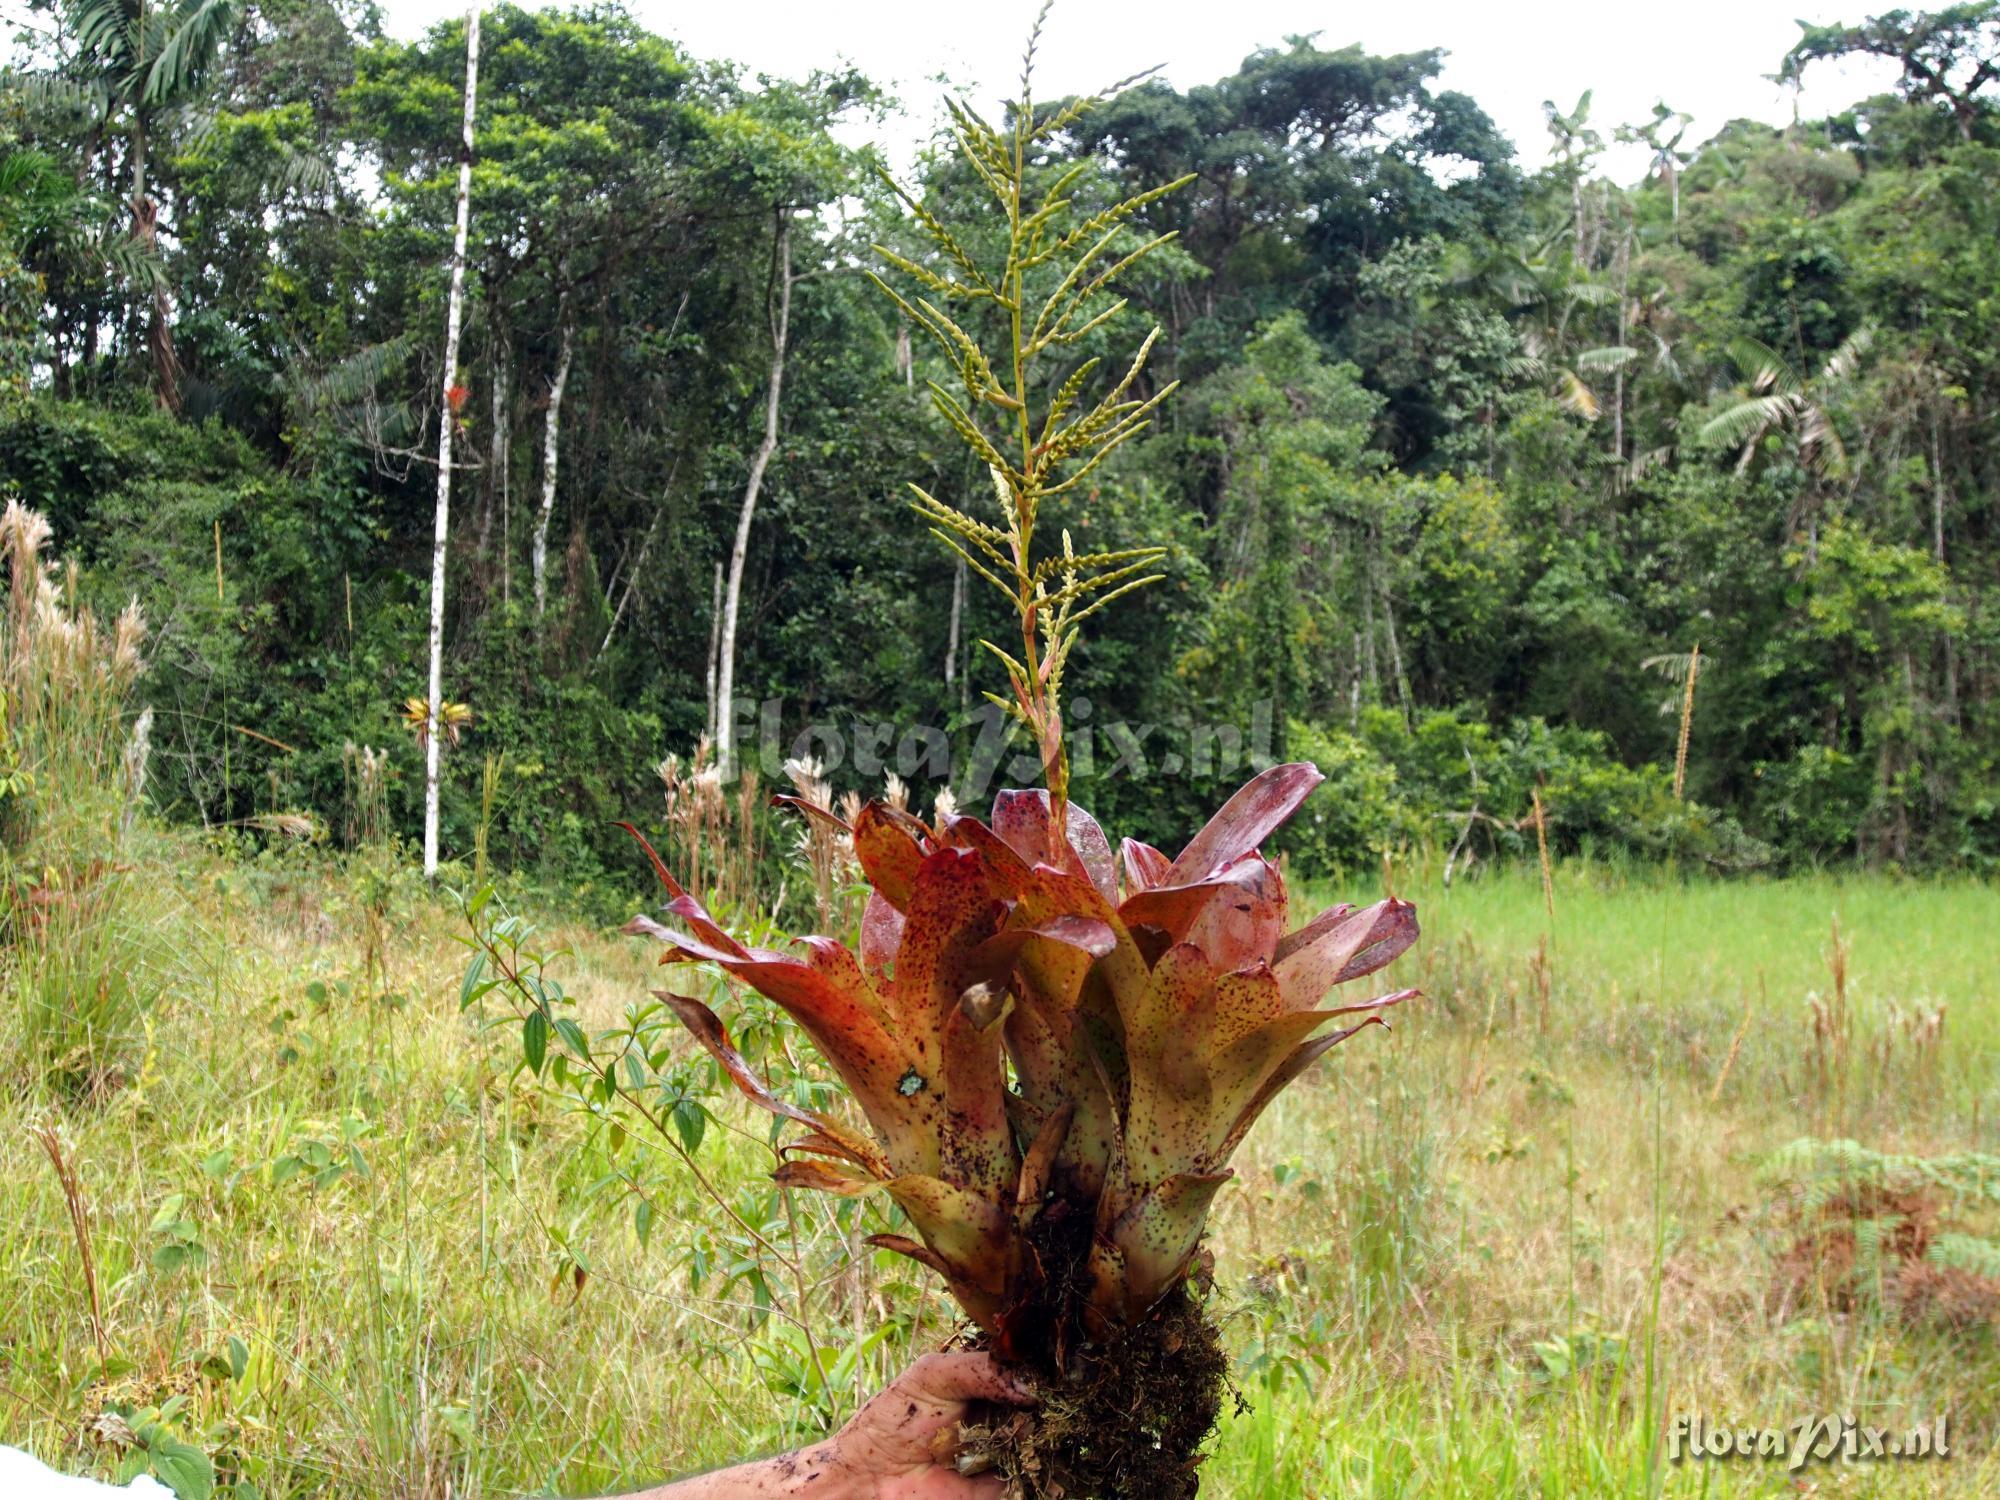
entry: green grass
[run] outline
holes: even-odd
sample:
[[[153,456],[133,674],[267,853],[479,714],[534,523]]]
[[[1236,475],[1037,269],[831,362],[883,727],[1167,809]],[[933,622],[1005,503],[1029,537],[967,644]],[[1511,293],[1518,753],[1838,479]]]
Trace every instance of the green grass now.
[[[1951,1413],[1954,1458],[1814,1471],[1824,1493],[1977,1495],[2000,1490],[2000,1363],[1992,1329],[1909,1326],[1887,1311],[1783,1303],[1773,1295],[1787,1232],[1758,1162],[1799,1135],[1848,1135],[1894,1151],[1996,1150],[1992,891],[1971,885],[1836,877],[1714,885],[1581,864],[1558,869],[1552,944],[1537,871],[1484,871],[1447,894],[1419,874],[1398,881],[1422,904],[1427,937],[1407,966],[1430,995],[1283,1098],[1247,1145],[1215,1215],[1216,1291],[1248,1408],[1223,1424],[1204,1493],[1251,1497],[1797,1493],[1782,1466],[1666,1462],[1658,1437],[1673,1412],[1777,1423],[1828,1409],[1891,1426]],[[459,1015],[455,917],[377,872],[287,859],[233,867],[178,845],[148,875],[184,909],[139,1055],[122,1087],[93,1105],[41,1085],[13,1036],[0,1036],[0,1433],[68,1469],[110,1474],[144,1459],[101,1439],[165,1406],[168,1432],[265,1496],[599,1494],[800,1440],[949,1330],[949,1307],[909,1264],[873,1254],[849,1271],[849,1226],[803,1195],[793,1224],[761,1185],[763,1121],[721,1097],[698,1158],[751,1221],[789,1244],[809,1276],[804,1322],[843,1364],[817,1389],[795,1327],[761,1313],[748,1243],[666,1155],[610,1136],[509,1071],[518,1046]],[[650,978],[646,955],[622,939],[575,928],[561,973],[591,1019],[606,1021]],[[59,1119],[87,1201],[109,1366],[100,1363],[65,1201],[29,1125]],[[1828,931],[1836,912],[1851,948],[1845,1079],[1812,1071],[1807,994],[1829,994]],[[1912,1042],[1889,1016],[1946,1004],[1942,1038]],[[639,1243],[626,1179],[660,1182],[649,1243]],[[1717,1090],[1746,1003],[1753,1020]],[[778,1307],[801,1311],[775,1274]]]

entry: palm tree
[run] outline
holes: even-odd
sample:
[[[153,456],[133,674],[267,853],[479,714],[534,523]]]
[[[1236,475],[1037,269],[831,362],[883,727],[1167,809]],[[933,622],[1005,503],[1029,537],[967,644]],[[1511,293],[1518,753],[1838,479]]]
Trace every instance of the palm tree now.
[[[1662,102],[1656,102],[1651,120],[1643,124],[1619,126],[1615,134],[1621,142],[1641,142],[1652,150],[1650,169],[1667,187],[1671,196],[1674,234],[1677,241],[1680,212],[1680,177],[1684,169],[1693,163],[1698,153],[1684,153],[1679,149],[1693,118],[1690,114],[1672,110]]]
[[[1787,519],[1785,531],[1792,532],[1804,509],[1813,516],[1809,553],[1816,552],[1816,513],[1826,482],[1846,475],[1848,454],[1832,413],[1872,342],[1872,330],[1864,325],[1849,335],[1811,378],[1802,378],[1774,349],[1747,336],[1733,341],[1729,353],[1743,380],[1737,401],[1702,426],[1701,438],[1741,445],[1735,472],[1745,474],[1763,448],[1765,437],[1785,433],[1811,482]]]
[[[1815,378],[1803,380],[1776,350],[1747,336],[1733,341],[1729,353],[1744,381],[1740,400],[1704,424],[1701,437],[1742,445],[1736,472],[1747,472],[1767,435],[1780,430],[1792,435],[1800,461],[1815,478],[1838,477],[1846,468],[1846,450],[1831,414],[1833,398],[1850,382],[1872,341],[1872,330],[1865,326],[1856,330],[1830,355]]]
[[[1603,136],[1588,124],[1594,90],[1587,89],[1580,96],[1574,108],[1566,114],[1551,100],[1544,100],[1542,109],[1554,152],[1559,156],[1562,177],[1570,188],[1573,212],[1572,253],[1577,265],[1587,265],[1591,258],[1591,248],[1587,242],[1583,188],[1591,163],[1604,147]]]
[[[149,152],[160,130],[197,97],[242,13],[242,0],[66,0],[63,23],[76,42],[76,53],[59,72],[39,78],[41,95],[78,105],[107,130],[122,130],[126,140],[132,239],[148,261],[153,259],[158,233],[158,205],[150,195]],[[154,281],[148,340],[155,369],[156,397],[167,409],[179,410],[178,368],[172,343],[170,295],[163,278]]]

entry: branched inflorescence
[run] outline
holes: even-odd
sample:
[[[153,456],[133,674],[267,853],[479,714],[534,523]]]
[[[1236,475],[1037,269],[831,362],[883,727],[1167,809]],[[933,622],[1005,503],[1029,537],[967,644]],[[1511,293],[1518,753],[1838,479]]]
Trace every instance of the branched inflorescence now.
[[[910,321],[927,331],[958,375],[962,397],[935,380],[927,383],[936,410],[993,476],[999,524],[982,519],[913,485],[915,508],[967,567],[1007,597],[1021,624],[1019,653],[983,641],[1006,668],[1011,695],[987,695],[1035,738],[1060,828],[1066,816],[1068,771],[1062,740],[1061,691],[1064,670],[1083,621],[1118,597],[1163,576],[1152,570],[1167,549],[1146,547],[1078,554],[1065,530],[1058,551],[1036,557],[1035,532],[1041,503],[1076,489],[1122,445],[1144,429],[1176,384],[1136,395],[1158,329],[1147,336],[1119,379],[1089,401],[1103,357],[1085,357],[1036,413],[1037,366],[1105,330],[1127,304],[1111,290],[1122,275],[1175,236],[1170,231],[1131,245],[1130,222],[1145,206],[1191,181],[1191,175],[1088,213],[1076,202],[1091,162],[1042,170],[1038,160],[1053,140],[1096,102],[1084,97],[1038,112],[1029,87],[1039,22],[1024,59],[1020,97],[1005,128],[994,128],[962,101],[948,102],[960,157],[999,205],[1007,233],[1005,254],[996,265],[983,264],[929,207],[889,180],[934,251],[928,265],[878,244],[882,259],[921,288],[906,296],[879,274],[870,275]],[[1006,325],[1007,349],[996,361],[950,309],[985,312]]]

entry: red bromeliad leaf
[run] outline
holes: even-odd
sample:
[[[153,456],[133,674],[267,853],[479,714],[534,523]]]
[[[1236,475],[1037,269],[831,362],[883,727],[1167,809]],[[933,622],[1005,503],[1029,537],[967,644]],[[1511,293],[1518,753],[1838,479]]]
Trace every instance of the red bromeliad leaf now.
[[[801,1149],[816,1149],[862,1166],[877,1178],[888,1175],[888,1165],[874,1144],[858,1138],[831,1120],[792,1103],[770,1089],[733,1045],[723,1024],[711,1009],[698,1000],[663,990],[654,992],[713,1057],[740,1091],[771,1114],[806,1125],[813,1134],[810,1146],[801,1142]]]
[[[1331,927],[1345,920],[1355,909],[1351,903],[1339,903],[1313,916],[1311,920],[1281,938],[1275,950],[1274,963],[1281,961],[1300,948],[1315,942]]]
[[[782,1162],[772,1174],[772,1181],[779,1186],[804,1188],[851,1197],[864,1196],[883,1187],[882,1181],[875,1177],[815,1160],[788,1159]]]
[[[1184,849],[1168,871],[1167,881],[1183,883],[1198,879],[1254,850],[1295,812],[1306,796],[1325,779],[1312,764],[1302,762],[1275,766],[1257,776],[1234,794]]]
[[[895,1034],[885,1022],[888,1014],[884,1001],[867,983],[854,959],[830,940],[816,939],[806,962],[766,950],[745,950],[739,957],[669,933],[666,962],[708,961],[747,983],[788,1012],[839,1076],[888,1145],[888,1158],[897,1171],[935,1171],[939,1165],[941,1110],[937,1094],[907,1086],[917,1059],[907,1038]]]
[[[1126,877],[1126,889],[1128,896],[1147,890],[1165,880],[1172,862],[1163,852],[1151,846],[1130,838],[1121,841],[1120,851]]]
[[[1097,820],[1075,803],[1065,804],[1067,843],[1061,845],[1053,835],[1048,792],[1038,791],[1001,791],[994,800],[991,830],[1029,864],[1045,864],[1087,877],[1109,903],[1117,901],[1116,876],[1109,842]]]
[[[871,889],[861,920],[859,954],[862,965],[872,981],[879,985],[884,984],[902,941],[904,926],[903,913],[877,891]]]
[[[624,829],[641,847],[661,884],[668,891],[669,899],[676,899],[687,894],[685,888],[676,880],[652,845],[633,823],[620,821],[614,825]]]
[[[1215,1155],[1224,1160],[1235,1151],[1268,1104],[1288,1085],[1328,1051],[1371,1025],[1387,1026],[1387,1021],[1378,1015],[1372,1015],[1356,1025],[1313,1039],[1303,1044],[1287,1057],[1250,1099],[1223,1137]]]
[[[974,983],[974,958],[1004,915],[976,855],[946,847],[924,859],[909,900],[892,989],[895,1022],[909,1040],[913,1063],[898,1085],[906,1099],[933,1093],[945,1114],[939,1157],[941,1174],[951,1180],[991,1188],[1014,1181],[1019,1161],[1003,1101],[1004,1083],[998,1034],[990,1035],[962,1010],[959,999]]]
[[[1048,1115],[1036,1132],[1029,1150],[1025,1153],[1015,1196],[1016,1220],[1023,1227],[1040,1213],[1058,1155],[1064,1145],[1077,1109],[1076,1100],[1066,1100]]]
[[[1275,865],[1254,853],[1228,866],[1222,874],[1222,887],[1185,932],[1185,939],[1200,946],[1217,968],[1228,970],[1268,962],[1285,928],[1289,900]]]
[[[1126,1321],[1141,1319],[1164,1294],[1185,1277],[1205,1227],[1206,1216],[1218,1189],[1235,1175],[1227,1169],[1216,1172],[1186,1172],[1169,1177],[1131,1203],[1110,1224],[1107,1237],[1118,1249],[1123,1273],[1123,1305],[1119,1310]]]
[[[1155,942],[1154,952],[1180,941],[1195,941],[1218,968],[1234,968],[1269,959],[1284,930],[1288,899],[1275,867],[1254,853],[1237,860],[1206,878],[1189,884],[1156,886],[1128,898],[1119,908],[1119,917],[1129,928],[1156,928],[1165,943]]]
[[[852,831],[849,824],[829,809],[800,796],[786,793],[776,793],[770,798],[773,807],[788,808],[802,814],[810,821],[817,822],[842,835],[850,835]]]
[[[925,853],[916,835],[902,821],[896,820],[882,803],[865,804],[853,823],[852,836],[856,858],[873,889],[898,911],[906,909]]]
[[[1288,949],[1281,946],[1275,968],[1289,1006],[1299,1009],[1315,1005],[1330,989],[1383,968],[1414,944],[1419,932],[1413,905],[1391,897],[1370,907],[1322,925],[1319,918],[1306,930],[1319,929],[1309,939]]]
[[[1199,1016],[1211,1008],[1211,997],[1218,975],[1203,953],[1191,944],[1180,944],[1167,951],[1152,970],[1146,995],[1125,1023],[1126,1059],[1129,1069],[1129,1095],[1124,1117],[1125,1173],[1134,1191],[1142,1192],[1171,1175],[1194,1168],[1201,1155],[1209,1112],[1207,1060],[1189,1035]]]
[[[991,1199],[933,1177],[910,1175],[892,1179],[884,1188],[909,1217],[926,1246],[942,1263],[955,1295],[981,1325],[998,1329],[999,1315],[1019,1281],[1024,1244],[1013,1231],[1011,1193],[1005,1208]]]

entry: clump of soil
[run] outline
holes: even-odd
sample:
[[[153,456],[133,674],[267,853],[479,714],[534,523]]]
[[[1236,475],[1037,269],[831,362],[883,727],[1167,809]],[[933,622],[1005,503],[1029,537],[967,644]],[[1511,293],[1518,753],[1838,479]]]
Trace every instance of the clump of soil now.
[[[1174,1289],[1144,1319],[1093,1339],[1082,1333],[1083,1256],[1088,1246],[1056,1224],[1035,1239],[1050,1281],[1029,1328],[1048,1337],[1021,1354],[1036,1380],[1040,1404],[1028,1410],[989,1411],[961,1430],[960,1468],[994,1473],[1006,1480],[1008,1500],[1193,1500],[1203,1446],[1213,1431],[1230,1389],[1227,1352],[1197,1290],[1187,1282]]]

